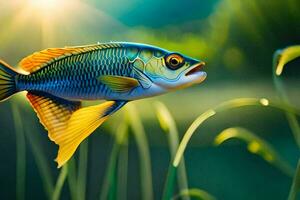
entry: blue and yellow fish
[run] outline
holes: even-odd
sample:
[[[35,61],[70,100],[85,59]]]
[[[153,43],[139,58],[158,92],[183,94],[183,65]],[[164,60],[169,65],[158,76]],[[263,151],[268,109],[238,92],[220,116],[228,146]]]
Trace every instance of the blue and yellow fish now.
[[[21,91],[28,91],[27,97],[43,125],[48,131],[49,138],[59,146],[58,154],[56,159],[59,168],[70,159],[82,141],[87,137],[111,115],[122,107],[129,101],[154,96],[202,82],[206,77],[206,73],[202,69],[204,62],[186,56],[149,45],[121,42],[123,43],[107,43],[76,47],[52,48],[37,52],[23,59],[19,65],[22,69],[28,72],[28,74],[21,74],[4,62],[0,60],[0,102]],[[88,100],[101,100],[108,100],[101,104],[82,108],[81,102]]]

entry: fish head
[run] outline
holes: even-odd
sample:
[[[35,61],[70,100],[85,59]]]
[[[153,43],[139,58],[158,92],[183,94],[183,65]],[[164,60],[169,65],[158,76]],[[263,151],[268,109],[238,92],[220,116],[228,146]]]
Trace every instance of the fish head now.
[[[163,58],[161,58],[160,63],[156,67],[155,73],[150,73],[146,71],[152,79],[155,84],[160,86],[168,90],[171,90],[185,88],[195,84],[200,83],[204,81],[207,75],[203,70],[205,63],[201,61],[185,56],[179,53],[170,52],[170,53],[165,54]],[[146,67],[147,70],[147,64]],[[154,74],[154,76],[151,75]]]
[[[129,55],[131,55],[131,61],[133,64],[133,66],[147,76],[154,84],[160,88],[165,91],[174,90],[188,87],[195,84],[200,83],[205,80],[207,74],[202,70],[205,64],[204,62],[181,54],[176,52],[171,52],[157,47],[149,46],[139,46],[133,48],[129,51]]]

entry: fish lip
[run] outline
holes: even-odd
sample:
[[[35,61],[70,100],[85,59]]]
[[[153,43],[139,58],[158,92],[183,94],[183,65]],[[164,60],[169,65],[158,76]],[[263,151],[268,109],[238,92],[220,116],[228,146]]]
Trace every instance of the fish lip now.
[[[200,62],[196,64],[195,64],[193,68],[186,73],[185,72],[185,76],[188,76],[198,72],[202,70],[201,69],[205,66],[205,63],[204,62]]]

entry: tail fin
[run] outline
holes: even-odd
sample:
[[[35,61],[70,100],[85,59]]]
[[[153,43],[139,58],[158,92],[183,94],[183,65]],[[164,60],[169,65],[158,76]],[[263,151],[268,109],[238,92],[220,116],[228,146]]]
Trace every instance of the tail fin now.
[[[5,100],[17,92],[15,80],[15,77],[18,73],[11,67],[6,63],[5,62],[0,60],[0,102]]]

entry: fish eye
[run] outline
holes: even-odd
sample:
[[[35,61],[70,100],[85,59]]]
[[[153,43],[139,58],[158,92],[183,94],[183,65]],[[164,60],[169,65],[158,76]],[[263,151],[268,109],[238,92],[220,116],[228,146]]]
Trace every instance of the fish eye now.
[[[165,61],[168,68],[172,70],[175,70],[179,68],[184,65],[185,62],[183,57],[181,55],[177,54],[173,53],[175,54],[170,54],[165,57]]]

